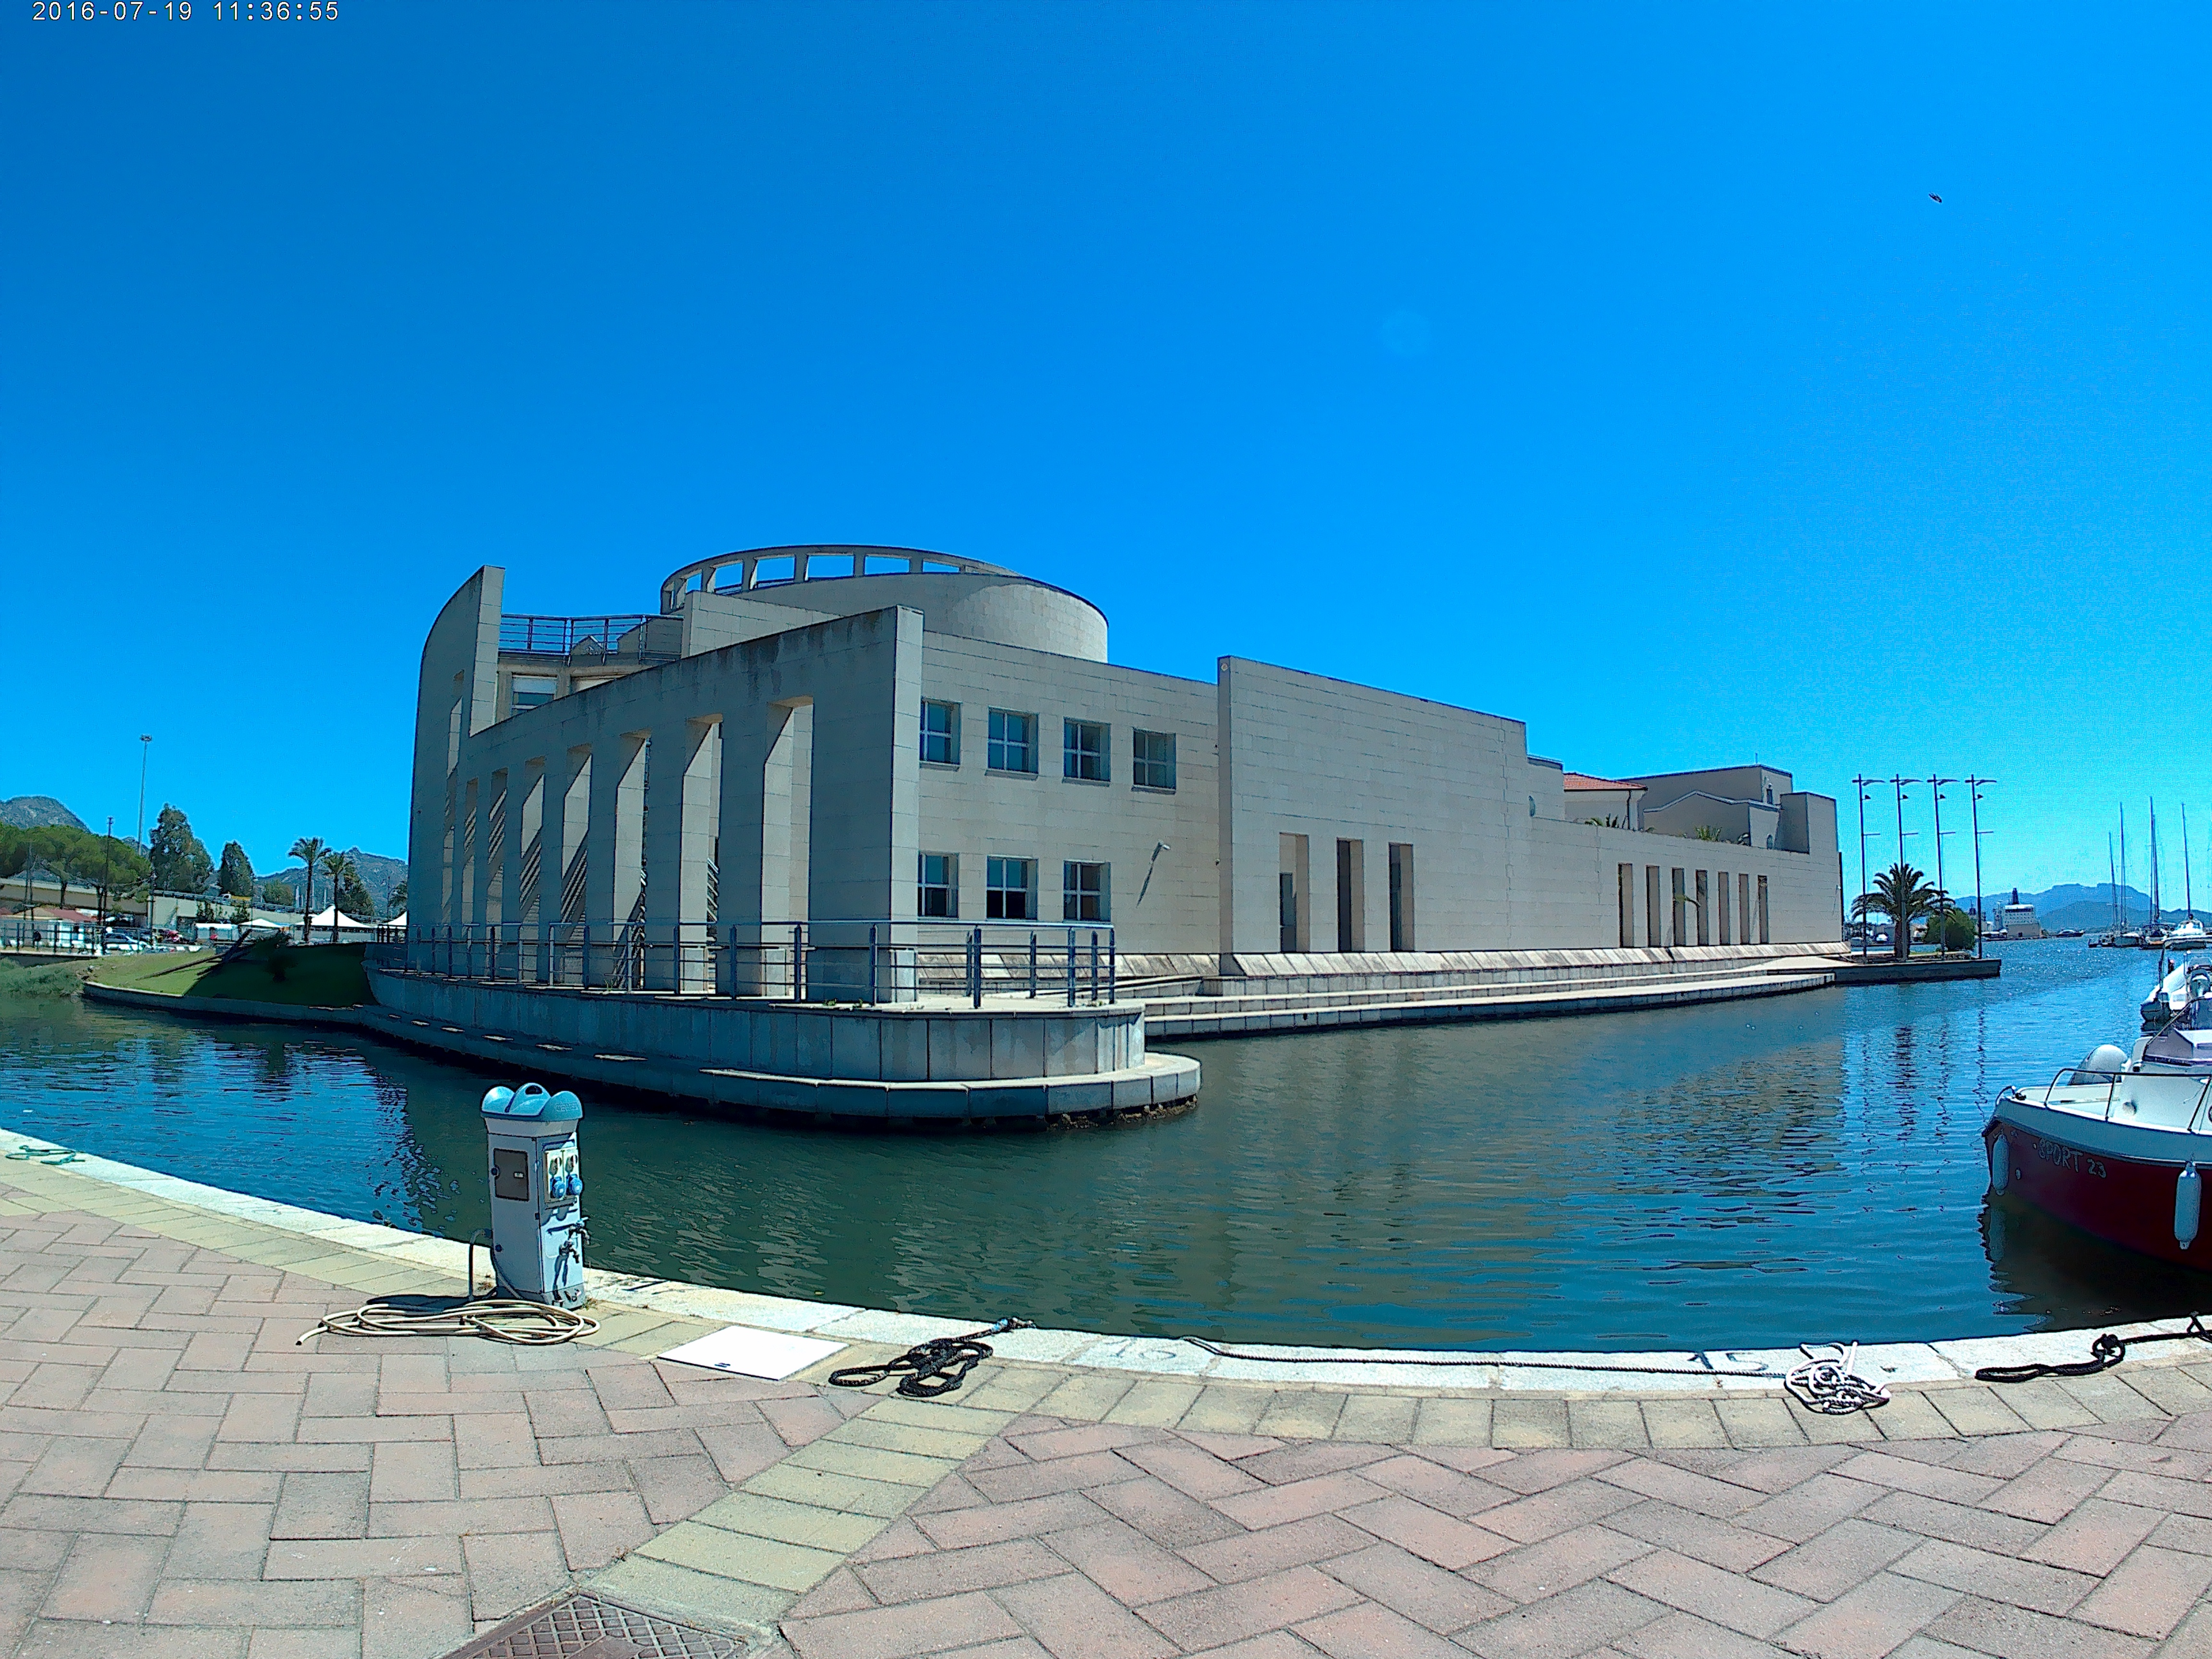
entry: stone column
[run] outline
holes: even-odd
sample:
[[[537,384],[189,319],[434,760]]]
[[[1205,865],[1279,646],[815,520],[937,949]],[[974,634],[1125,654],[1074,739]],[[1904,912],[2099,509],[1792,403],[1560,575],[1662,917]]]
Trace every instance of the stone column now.
[[[789,922],[790,750],[794,705],[787,702],[758,703],[726,711],[720,726],[719,832],[720,842],[718,932],[722,964],[719,984],[724,994],[760,995],[772,993],[783,970],[769,971],[764,958],[769,951],[788,948],[788,933],[764,937],[763,924]]]
[[[710,815],[704,798],[713,766],[715,720],[690,720],[658,727],[648,744],[642,816],[648,988],[657,989],[684,988],[687,976],[679,970],[680,948],[688,939],[696,939],[705,920]]]
[[[583,982],[583,957],[574,949],[585,914],[580,885],[586,880],[591,854],[589,803],[592,787],[593,757],[590,745],[577,745],[557,757],[559,770],[550,775],[544,793],[540,864],[539,909],[547,939],[545,976],[550,982]],[[571,905],[572,878],[577,888],[577,902]]]
[[[590,932],[584,983],[590,986],[609,985],[621,980],[616,950],[642,884],[643,790],[648,732],[621,733],[595,753],[589,797],[589,842],[592,851],[583,915]]]
[[[511,782],[512,838],[510,890],[513,894],[517,943],[516,975],[538,983],[544,981],[543,835],[545,799],[545,762],[541,757],[526,762],[519,787]]]

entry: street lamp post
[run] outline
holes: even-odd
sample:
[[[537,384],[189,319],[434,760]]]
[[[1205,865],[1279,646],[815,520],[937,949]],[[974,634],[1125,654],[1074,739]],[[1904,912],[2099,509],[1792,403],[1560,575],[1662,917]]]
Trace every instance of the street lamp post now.
[[[144,811],[148,763],[150,750],[151,734],[142,734],[140,739],[142,745],[142,773],[138,804],[137,842],[142,851],[147,850],[144,836]],[[154,921],[154,890],[149,855],[149,870],[145,922],[150,941]]]
[[[1861,775],[1853,779],[1858,799],[1859,842],[1862,869],[1861,894],[1863,899],[1869,890],[1867,853],[1866,804],[1868,798],[1868,786],[1878,780]],[[1863,931],[1859,944],[1861,956],[1866,954],[1867,938],[1864,910],[1862,905],[1857,919]]]
[[[1942,787],[1958,779],[1931,775],[1929,781],[1933,801],[1937,884],[1940,905],[1948,906],[1949,899],[1943,872],[1943,849],[1942,844],[1944,834],[1941,823]],[[1939,936],[1939,950],[1942,947]]]
[[[1983,955],[1982,880],[1979,843],[1984,833],[1978,830],[1978,800],[1981,791],[1996,781],[1980,777],[1969,776],[1961,780],[1969,783],[1977,895],[1976,915],[1976,954],[1978,960]]]
[[[1919,781],[1896,775],[1890,780],[1895,791],[1897,820],[1898,866],[1900,871],[1905,867],[1907,832],[1904,827],[1903,812],[1906,784]],[[1909,959],[1911,949],[1909,919],[1893,917],[1893,950],[1896,949],[1901,937],[1903,957]]]
[[[103,862],[98,917],[99,939],[95,951],[96,955],[104,956],[109,886],[112,883],[112,860],[113,817],[108,814],[106,821],[106,833],[103,839]]]

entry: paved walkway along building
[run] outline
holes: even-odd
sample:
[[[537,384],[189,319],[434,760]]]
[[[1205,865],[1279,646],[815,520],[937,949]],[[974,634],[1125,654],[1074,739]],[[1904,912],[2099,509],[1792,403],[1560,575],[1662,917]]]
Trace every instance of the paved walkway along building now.
[[[815,1659],[2129,1659],[2212,1654],[2212,1366],[2176,1344],[2102,1376],[1998,1390],[1968,1383],[1901,1389],[1887,1409],[1840,1419],[1808,1415],[1778,1392],[1571,1395],[1234,1384],[1011,1361],[987,1363],[961,1393],[939,1403],[708,1374],[650,1357],[703,1329],[696,1319],[614,1310],[591,1345],[520,1350],[471,1340],[297,1340],[321,1315],[380,1291],[458,1291],[458,1280],[421,1264],[453,1247],[293,1211],[283,1227],[86,1175],[23,1160],[0,1164],[0,1654],[72,1659],[437,1659],[486,1637],[511,1656],[550,1624],[636,1639],[592,1655],[652,1651],[653,1617],[690,1625],[686,1654]],[[860,1341],[828,1364],[890,1352]]]
[[[1229,958],[1239,952],[1350,954],[1778,944],[1838,939],[1841,896],[1834,804],[1765,766],[1614,781],[1575,777],[1528,750],[1523,723],[1259,662],[1224,657],[1211,684],[1109,664],[1104,616],[1076,595],[981,562],[887,548],[796,547],[728,555],[679,568],[660,585],[657,612],[568,618],[503,613],[504,572],[479,569],[442,610],[423,648],[410,846],[411,912],[421,936],[499,938],[517,952],[511,977],[538,978],[529,952],[586,939],[576,982],[616,983],[629,939],[647,988],[750,990],[745,969],[714,964],[721,945],[766,948],[798,922],[1111,927],[1122,952]]]

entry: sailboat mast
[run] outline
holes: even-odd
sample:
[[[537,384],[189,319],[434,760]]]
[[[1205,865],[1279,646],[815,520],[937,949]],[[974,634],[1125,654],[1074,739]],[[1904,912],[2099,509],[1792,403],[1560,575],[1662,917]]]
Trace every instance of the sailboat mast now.
[[[2120,880],[2124,890],[2127,878],[2127,840],[2125,826],[2124,804],[2121,803],[2119,809],[2120,831]],[[2131,903],[2123,899],[2123,931],[2125,931],[2131,915]]]
[[[2185,878],[2185,903],[2186,915],[2193,920],[2193,890],[2191,884],[2191,866],[2187,833],[2186,807],[2184,802],[2181,808],[2181,817],[2184,842]]]
[[[2160,882],[2160,865],[2154,798],[2150,798],[2148,809],[2152,889],[2152,910],[2151,923],[2154,927],[2162,927],[2162,893]]]
[[[2118,920],[2119,911],[2118,889],[2114,859],[2112,836],[2108,831],[2108,896],[2111,902],[2112,940],[2116,943],[2121,929]]]

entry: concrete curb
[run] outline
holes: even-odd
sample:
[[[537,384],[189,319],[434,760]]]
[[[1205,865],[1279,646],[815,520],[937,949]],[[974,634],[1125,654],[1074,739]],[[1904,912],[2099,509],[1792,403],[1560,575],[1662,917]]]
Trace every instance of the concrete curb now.
[[[1802,1358],[1798,1350],[1777,1348],[1633,1352],[1344,1349],[1249,1343],[1224,1344],[1260,1360],[1218,1356],[1172,1338],[1030,1328],[992,1339],[997,1355],[1115,1380],[1121,1389],[1146,1378],[1186,1384],[1236,1383],[1297,1389],[1418,1390],[1426,1395],[1715,1397],[1779,1394],[1783,1373]],[[597,1310],[628,1310],[653,1321],[747,1327],[896,1348],[979,1328],[996,1313],[958,1320],[759,1294],[590,1268],[586,1281]],[[465,1275],[468,1249],[464,1242],[343,1218],[81,1153],[70,1170],[158,1199],[373,1255],[412,1267]],[[1977,1366],[2077,1360],[2087,1355],[2092,1330],[1863,1346],[1856,1359],[1862,1374],[1903,1387],[1970,1383]],[[2196,1349],[2175,1346],[2127,1361],[2130,1369],[2167,1366],[2200,1357]],[[2129,1336],[2185,1329],[2184,1318],[2116,1326]],[[28,1136],[9,1139],[34,1152],[67,1150]]]

